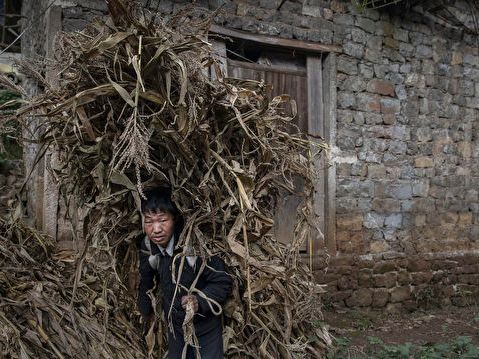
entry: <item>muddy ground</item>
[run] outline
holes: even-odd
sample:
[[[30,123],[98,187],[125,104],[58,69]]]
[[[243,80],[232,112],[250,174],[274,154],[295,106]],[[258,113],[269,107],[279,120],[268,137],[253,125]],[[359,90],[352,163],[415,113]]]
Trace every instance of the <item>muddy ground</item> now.
[[[337,338],[347,338],[348,353],[354,358],[354,353],[367,353],[372,339],[377,338],[384,343],[389,345],[402,345],[406,343],[411,343],[417,346],[426,346],[434,344],[449,343],[459,337],[469,337],[473,346],[479,347],[479,306],[468,306],[466,307],[451,307],[416,311],[411,313],[389,314],[378,311],[362,310],[340,309],[325,311],[324,316],[325,321],[330,327],[331,333]],[[343,355],[336,358],[345,357]]]

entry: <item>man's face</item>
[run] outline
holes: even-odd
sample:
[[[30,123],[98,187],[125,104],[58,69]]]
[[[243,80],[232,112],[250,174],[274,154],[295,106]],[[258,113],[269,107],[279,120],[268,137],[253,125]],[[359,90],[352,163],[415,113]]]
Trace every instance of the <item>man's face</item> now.
[[[165,212],[148,212],[144,214],[144,229],[146,234],[151,241],[163,247],[167,246],[174,233],[174,220],[172,214]]]

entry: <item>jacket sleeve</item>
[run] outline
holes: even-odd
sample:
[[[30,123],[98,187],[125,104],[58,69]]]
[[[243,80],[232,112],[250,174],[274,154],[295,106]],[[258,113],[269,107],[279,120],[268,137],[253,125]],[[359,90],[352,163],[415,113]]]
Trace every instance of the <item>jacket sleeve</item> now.
[[[202,275],[206,283],[202,290],[201,290],[205,296],[217,302],[222,306],[225,302],[232,289],[232,279],[225,269],[225,265],[222,259],[216,256],[213,256],[208,261],[208,267],[205,268]],[[198,294],[197,296],[200,314],[205,314],[211,311],[210,305],[209,305],[207,300]]]
[[[139,268],[140,280],[138,292],[138,306],[140,313],[144,316],[148,316],[153,313],[153,310],[151,300],[147,292],[153,288],[155,284],[155,279],[156,273],[149,263],[148,258],[150,256],[142,251],[146,249],[142,241],[139,253]]]

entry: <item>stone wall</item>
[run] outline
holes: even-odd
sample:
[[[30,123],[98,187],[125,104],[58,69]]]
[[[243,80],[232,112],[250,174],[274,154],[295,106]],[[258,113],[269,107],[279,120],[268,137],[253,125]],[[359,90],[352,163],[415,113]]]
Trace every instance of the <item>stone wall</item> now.
[[[334,257],[326,271],[315,274],[318,282],[327,285],[327,292],[324,298],[326,304],[354,307],[370,307],[384,309],[389,312],[396,312],[404,310],[426,309],[437,306],[453,304],[459,306],[478,304],[479,300],[479,256],[475,254],[432,253],[408,256],[400,253],[394,255],[389,254],[375,255]]]
[[[336,253],[332,253],[328,268],[318,272],[318,281],[328,284],[330,300],[350,306],[388,307],[391,311],[401,307],[411,308],[438,295],[444,303],[462,304],[468,293],[477,293],[479,269],[476,263],[479,250],[479,119],[479,61],[477,39],[464,29],[452,27],[429,15],[421,13],[421,7],[407,13],[368,10],[360,11],[348,1],[297,0],[293,1],[267,0],[198,0],[195,5],[213,9],[223,5],[224,12],[216,18],[218,24],[228,28],[293,39],[340,45],[343,51],[337,55],[336,72],[337,94],[337,136],[332,158],[337,164],[336,191]],[[107,10],[102,0],[62,1],[64,30],[78,30],[95,16],[100,16]],[[463,0],[449,1],[450,12],[467,22],[471,12]],[[159,4],[160,11],[167,15],[191,2],[162,0]]]

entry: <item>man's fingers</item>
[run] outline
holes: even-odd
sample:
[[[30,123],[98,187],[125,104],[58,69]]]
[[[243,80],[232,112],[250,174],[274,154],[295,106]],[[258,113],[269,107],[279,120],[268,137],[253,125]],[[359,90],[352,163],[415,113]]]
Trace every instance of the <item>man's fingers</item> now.
[[[189,295],[187,296],[183,296],[181,299],[182,308],[185,309],[188,303],[188,302],[192,302],[195,313],[198,309],[198,301],[195,295]]]

